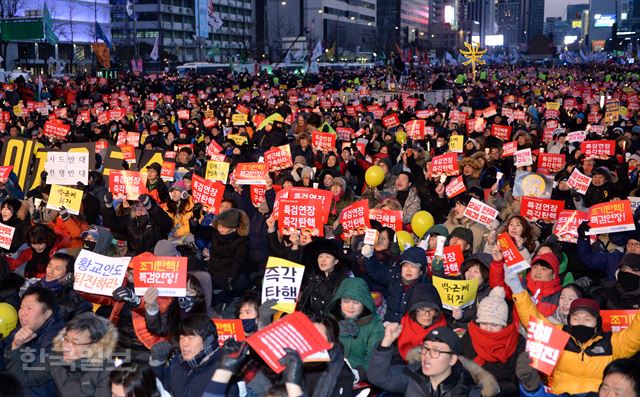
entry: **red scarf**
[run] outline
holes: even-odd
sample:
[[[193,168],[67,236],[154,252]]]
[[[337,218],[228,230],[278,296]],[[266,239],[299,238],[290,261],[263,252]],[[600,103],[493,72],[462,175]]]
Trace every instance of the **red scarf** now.
[[[401,356],[407,363],[407,354],[413,349],[422,344],[424,339],[432,329],[447,325],[443,313],[439,314],[439,318],[432,325],[427,328],[423,328],[419,323],[411,319],[409,313],[406,313],[401,320],[402,331],[398,339],[398,349]]]
[[[477,354],[473,361],[482,366],[487,362],[491,363],[498,362],[505,364],[510,357],[514,354],[518,341],[519,336],[517,323],[514,321],[506,327],[497,332],[491,332],[481,329],[474,320],[468,324],[468,331],[475,350]]]
[[[542,302],[542,299],[553,295],[561,291],[562,286],[559,277],[556,277],[549,281],[539,281],[533,280],[529,272],[526,277],[526,285],[533,301],[536,302],[536,306],[541,314],[547,317],[553,314],[557,307],[557,303],[546,302]]]

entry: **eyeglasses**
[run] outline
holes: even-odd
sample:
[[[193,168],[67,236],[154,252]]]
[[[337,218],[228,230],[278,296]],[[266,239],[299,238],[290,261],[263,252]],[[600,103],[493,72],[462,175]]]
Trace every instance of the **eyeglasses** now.
[[[640,243],[632,242],[627,242],[626,245],[628,247],[640,247]]]
[[[436,312],[436,310],[431,308],[419,308],[421,309],[416,309],[416,314],[421,315],[434,315]]]
[[[425,345],[421,345],[418,349],[419,353],[424,356],[428,354],[430,357],[435,359],[439,358],[441,354],[453,354],[453,352],[449,352],[441,351],[437,349],[429,348],[429,347]]]
[[[87,346],[92,344],[95,342],[83,343],[77,343],[70,339],[66,333],[65,333],[63,337],[63,339],[64,343],[65,343],[76,346]]]

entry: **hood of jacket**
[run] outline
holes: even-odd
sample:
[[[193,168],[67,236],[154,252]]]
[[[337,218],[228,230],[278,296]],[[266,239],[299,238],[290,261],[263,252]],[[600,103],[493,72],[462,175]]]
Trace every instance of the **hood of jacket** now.
[[[206,271],[199,270],[190,272],[198,281],[202,290],[204,295],[207,313],[210,316],[215,314],[211,304],[213,287],[212,286],[212,282],[210,274]]]
[[[365,310],[360,317],[376,313],[375,304],[368,287],[365,281],[360,278],[346,278],[341,283],[328,305],[328,311],[336,313],[339,312],[340,299],[345,298],[349,298],[357,301],[363,304]]]
[[[118,339],[118,332],[114,325],[109,322],[107,332],[100,339],[89,346],[86,357],[80,360],[96,364],[108,359],[110,359],[116,346]],[[63,346],[63,339],[67,331],[65,326],[54,339],[53,344],[53,351],[61,355]]]
[[[443,311],[441,299],[436,289],[431,284],[421,283],[417,283],[410,291],[408,295],[407,313],[410,313],[422,307],[427,307],[435,309],[441,312]]]
[[[95,225],[91,225],[90,228],[95,227],[98,232],[98,237],[96,241],[95,253],[103,255],[107,252],[107,250],[112,243],[113,239],[113,236],[110,230],[104,227]]]

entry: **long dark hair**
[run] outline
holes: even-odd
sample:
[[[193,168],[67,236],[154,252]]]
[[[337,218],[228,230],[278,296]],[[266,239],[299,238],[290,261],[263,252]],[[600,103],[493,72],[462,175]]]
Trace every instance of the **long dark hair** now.
[[[122,385],[125,393],[125,397],[160,397],[161,395],[157,388],[155,375],[153,370],[146,364],[135,363],[128,367],[121,367],[112,371],[110,377],[111,384]]]
[[[167,314],[167,323],[169,335],[177,341],[179,338],[177,331],[179,325],[183,318],[181,316],[179,304],[177,299],[174,299],[169,306]],[[197,277],[192,274],[187,274],[187,283],[190,283],[192,288],[198,292],[196,296],[199,300],[192,308],[189,312],[189,314],[207,314],[206,302],[203,289]]]

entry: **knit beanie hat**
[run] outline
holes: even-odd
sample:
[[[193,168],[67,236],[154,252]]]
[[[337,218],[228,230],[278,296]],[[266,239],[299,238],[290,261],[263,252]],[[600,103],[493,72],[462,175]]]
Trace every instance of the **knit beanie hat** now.
[[[456,237],[465,241],[469,244],[470,249],[472,249],[474,244],[473,233],[470,229],[463,227],[455,227],[449,235],[449,240],[451,240],[451,238]]]
[[[477,307],[476,323],[482,323],[497,324],[507,327],[509,309],[505,299],[505,292],[503,287],[497,286],[491,290],[488,296],[481,300]]]

